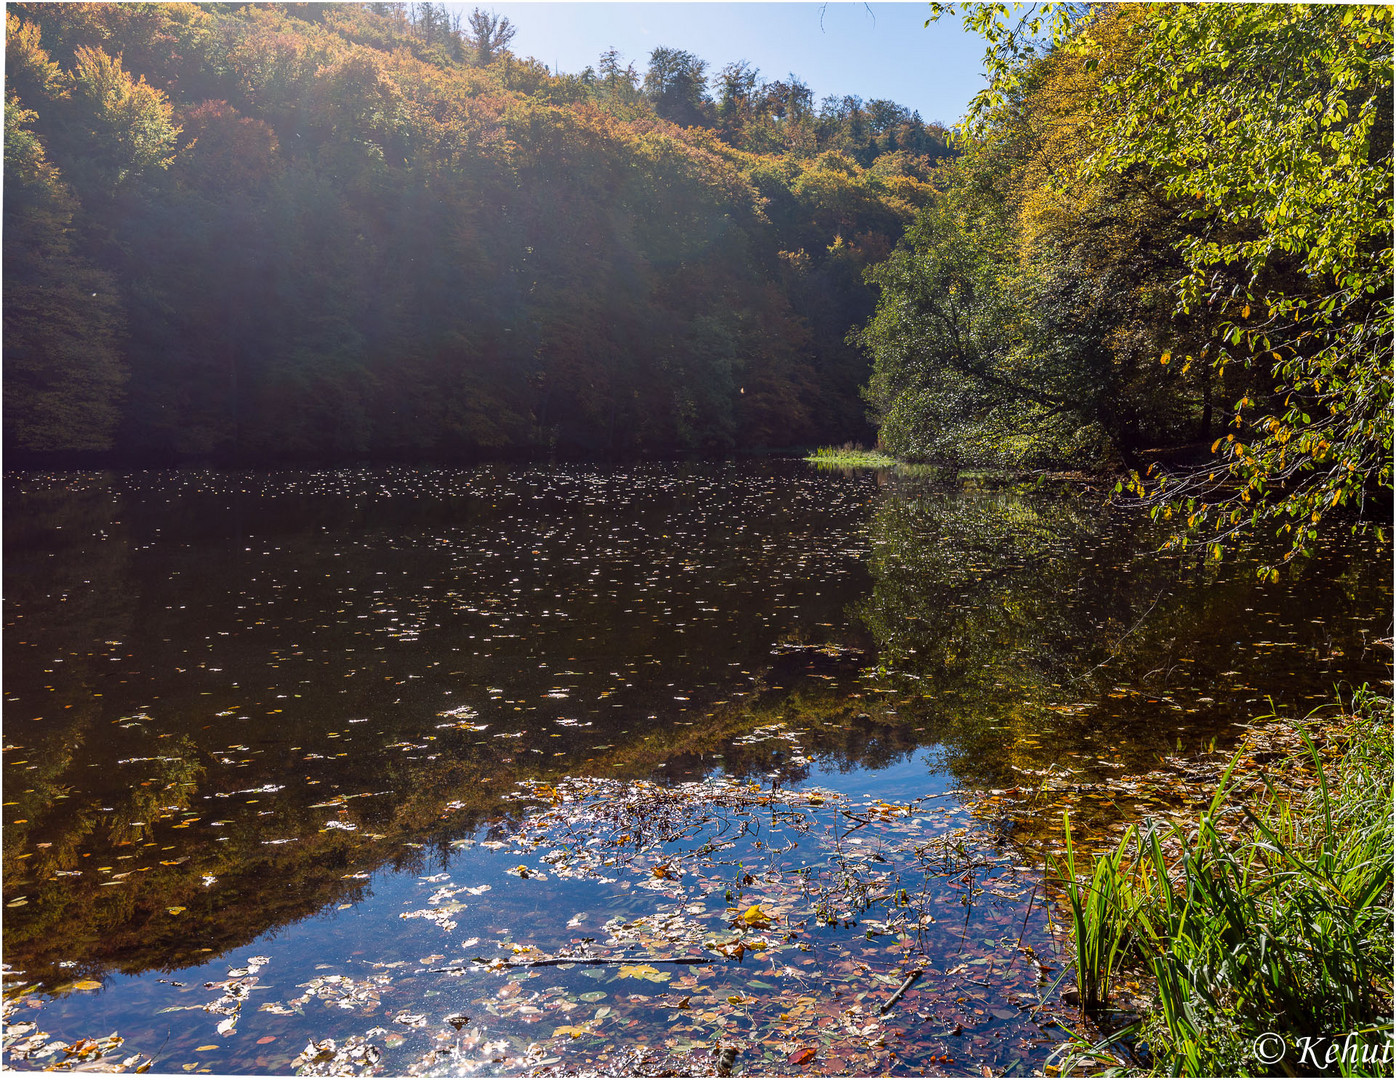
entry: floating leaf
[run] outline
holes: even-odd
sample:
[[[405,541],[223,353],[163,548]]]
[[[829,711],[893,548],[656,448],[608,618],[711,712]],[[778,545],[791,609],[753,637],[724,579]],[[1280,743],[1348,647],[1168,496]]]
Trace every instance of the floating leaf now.
[[[772,917],[762,910],[759,904],[755,904],[750,907],[739,917],[739,921],[750,927],[763,928],[769,926]]]
[[[648,964],[624,964],[619,967],[618,978],[638,978],[659,983],[669,981],[672,977],[671,973],[663,972]]]

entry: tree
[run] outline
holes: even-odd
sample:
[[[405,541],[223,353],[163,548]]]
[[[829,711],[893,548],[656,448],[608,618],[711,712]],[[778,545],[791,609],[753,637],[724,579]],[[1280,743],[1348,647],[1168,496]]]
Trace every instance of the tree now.
[[[658,115],[682,126],[696,126],[706,123],[709,100],[706,93],[706,63],[693,54],[685,51],[660,46],[652,51],[644,81],[644,90]]]
[[[641,79],[633,63],[624,63],[619,51],[612,47],[602,53],[599,59],[599,77],[593,80],[592,89],[594,97],[613,113],[622,116],[629,116],[635,113],[637,107],[641,110],[647,109],[641,94]]]
[[[1226,543],[1265,523],[1291,543],[1285,559],[1307,551],[1325,519],[1342,507],[1360,508],[1369,494],[1392,488],[1392,11],[1379,5],[1159,5],[1140,9],[1130,63],[1104,77],[1085,114],[1098,142],[1085,167],[1097,175],[1142,173],[1182,206],[1191,226],[1177,244],[1186,267],[1176,295],[1179,314],[1205,320],[1212,332],[1207,352],[1184,355],[1182,364],[1212,363],[1221,375],[1243,370],[1247,387],[1235,403],[1232,433],[1214,443],[1211,465],[1175,476],[1135,477],[1130,487],[1163,515],[1183,514],[1188,528],[1175,543],[1201,538],[1218,558]],[[1050,43],[1099,65],[1110,56],[1095,33],[1100,13],[1068,4],[1040,4],[1015,24],[1006,3],[967,8],[963,22],[986,36],[990,85],[971,110],[976,127],[1022,83],[1036,55]],[[956,6],[933,4],[933,19]]]
[[[103,451],[111,448],[126,371],[118,347],[123,313],[114,279],[75,251],[72,223],[79,205],[31,129],[36,113],[23,107],[16,92],[8,90],[5,110],[4,277],[3,337],[5,358],[3,406],[5,448],[20,452]]]
[[[487,13],[478,7],[473,9],[467,19],[468,28],[465,40],[475,51],[475,61],[478,66],[488,66],[498,54],[505,50],[516,34],[516,30],[507,18],[491,12]]]
[[[974,184],[974,174],[962,168],[946,191],[919,216],[889,259],[867,271],[867,279],[882,290],[875,315],[853,338],[871,354],[874,369],[867,393],[878,422],[880,443],[899,456],[942,461],[990,460],[1002,457],[1021,419],[1035,424],[1059,413],[1059,402],[1048,400],[1016,370],[1015,351],[1023,303],[1013,265],[1013,225],[1010,213],[996,193]]]
[[[1361,505],[1368,492],[1392,486],[1392,13],[1390,7],[1298,5],[1292,6],[1182,6],[1150,11],[1137,63],[1103,87],[1118,103],[1119,117],[1095,162],[1098,169],[1148,168],[1169,195],[1194,206],[1188,216],[1210,222],[1206,233],[1190,236],[1180,245],[1188,272],[1181,285],[1180,309],[1216,311],[1216,366],[1245,365],[1252,387],[1235,405],[1234,431],[1213,448],[1225,448],[1219,467],[1159,486],[1162,493],[1182,498],[1191,526],[1206,529],[1213,546],[1268,521],[1291,540],[1287,558],[1307,550],[1325,516],[1342,505]],[[1217,486],[1218,471],[1240,490],[1233,498]]]
[[[68,164],[81,191],[108,194],[148,171],[166,169],[173,159],[179,128],[173,121],[172,108],[167,95],[141,78],[135,79],[122,67],[120,55],[114,58],[99,48],[80,46],[75,51],[75,66],[68,79],[71,104],[67,119],[84,136],[85,148],[80,158]]]
[[[734,141],[752,119],[753,101],[757,89],[758,71],[743,60],[725,65],[716,78],[718,94],[716,111],[720,128],[729,141]]]

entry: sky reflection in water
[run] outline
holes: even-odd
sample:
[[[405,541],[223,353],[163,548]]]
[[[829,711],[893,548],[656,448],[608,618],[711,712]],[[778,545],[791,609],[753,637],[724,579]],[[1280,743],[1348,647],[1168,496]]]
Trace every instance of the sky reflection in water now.
[[[1049,1040],[1019,1007],[1045,990],[1021,943],[1047,949],[1046,927],[1023,913],[1034,880],[1013,840],[965,814],[950,791],[1010,787],[1051,762],[1093,780],[1148,771],[1167,753],[1222,742],[1269,705],[1305,712],[1345,685],[1389,678],[1389,547],[1342,537],[1270,586],[1245,561],[1207,568],[1154,554],[1160,535],[1146,520],[1109,511],[1091,494],[986,490],[767,462],[236,474],[201,472],[7,477],[5,510],[5,960],[39,991],[8,998],[57,1040],[119,1033],[167,1071],[286,1072],[309,1039],[360,1037],[388,1072],[515,1072],[611,1062],[642,1044],[703,1056],[725,1038],[743,1042],[745,1072],[859,1072],[971,1062],[1031,1072]],[[566,775],[681,783],[717,777],[670,877],[654,874],[671,844],[595,832],[613,789],[520,799],[530,779],[557,786]],[[647,972],[640,966],[487,970],[469,962],[577,946],[661,956],[661,944],[742,943],[755,946],[736,959]],[[858,840],[878,836],[888,854],[855,870],[896,879],[891,899],[830,901]],[[587,840],[624,863],[561,877],[540,859]],[[968,883],[927,859],[927,840],[970,829],[955,860],[980,865]],[[785,824],[741,800],[736,780],[790,792]],[[875,1009],[912,965],[931,970],[886,1019]],[[769,927],[729,925],[752,902],[779,917]],[[970,960],[996,966],[991,980],[965,981]],[[884,815],[860,837],[842,831],[870,813]],[[617,936],[611,917],[649,920]]]

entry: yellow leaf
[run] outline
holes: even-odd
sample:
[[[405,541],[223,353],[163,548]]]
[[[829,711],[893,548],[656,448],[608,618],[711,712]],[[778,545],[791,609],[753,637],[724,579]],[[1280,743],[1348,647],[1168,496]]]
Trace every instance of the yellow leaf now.
[[[167,908],[167,912],[171,915],[178,915],[186,910],[186,908],[182,906],[174,906]]]
[[[1250,307],[1248,304],[1243,307],[1242,314],[1242,318],[1248,318],[1250,314]]]
[[[771,917],[767,913],[763,912],[759,904],[754,904],[741,915],[739,920],[749,926],[756,927],[763,927],[770,925]]]
[[[72,984],[73,989],[84,991],[100,990],[102,987],[102,982],[91,980],[81,980]]]
[[[1167,351],[1162,354],[1160,360],[1161,364],[1166,365],[1171,361],[1171,351]]]
[[[195,1053],[204,1052],[220,1049],[219,1044],[209,1044],[200,1046],[195,1049]]]
[[[668,982],[673,975],[661,971],[648,964],[636,964],[634,965],[621,965],[618,974],[619,978],[637,978],[657,982]]]
[[[582,1027],[565,1025],[555,1028],[553,1034],[554,1038],[566,1035],[575,1039],[587,1033],[587,1029]]]

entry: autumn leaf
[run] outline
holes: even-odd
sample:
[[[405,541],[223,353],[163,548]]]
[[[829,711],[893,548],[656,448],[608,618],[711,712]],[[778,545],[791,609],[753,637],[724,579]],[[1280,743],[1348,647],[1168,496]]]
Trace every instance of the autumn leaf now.
[[[804,1047],[791,1054],[788,1059],[789,1063],[796,1066],[803,1066],[814,1058],[817,1052],[816,1047]]]
[[[769,926],[771,921],[772,917],[763,911],[759,904],[753,904],[737,919],[748,926],[762,928]]]
[[[618,978],[636,978],[656,982],[668,982],[672,977],[671,973],[662,972],[648,964],[624,964],[619,967]]]

